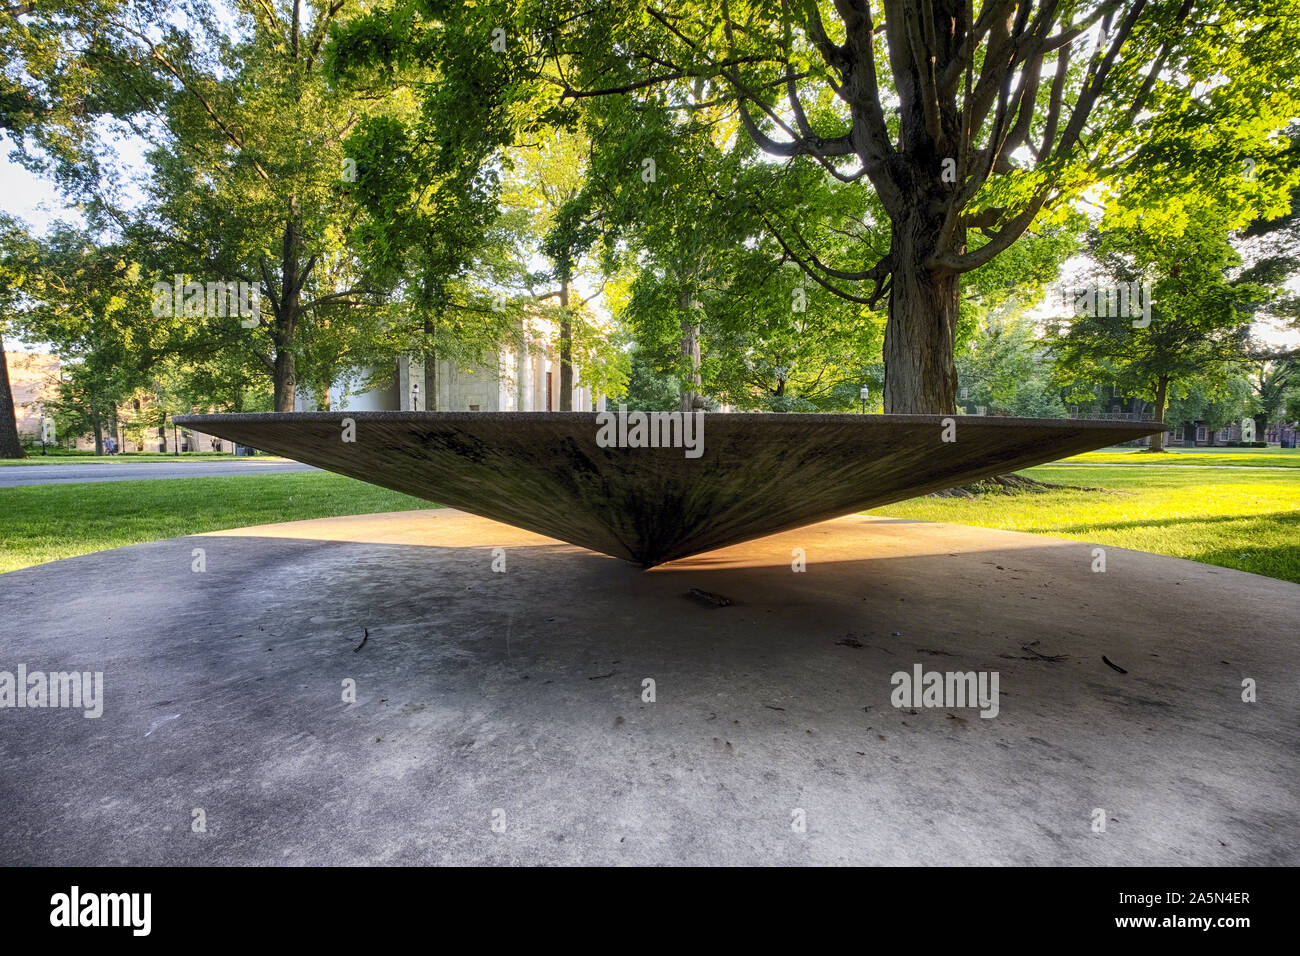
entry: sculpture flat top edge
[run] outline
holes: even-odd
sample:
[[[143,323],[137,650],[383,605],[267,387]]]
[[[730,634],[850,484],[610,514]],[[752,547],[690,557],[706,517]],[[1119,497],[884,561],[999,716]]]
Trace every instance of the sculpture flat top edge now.
[[[735,422],[750,421],[773,425],[842,424],[878,424],[882,425],[939,424],[948,418],[956,418],[964,424],[985,427],[1068,427],[1099,431],[1111,430],[1151,434],[1169,430],[1169,426],[1147,421],[1102,420],[1062,418],[1028,418],[949,414],[941,415],[822,413],[705,412],[706,420]],[[606,412],[430,411],[340,411],[228,413],[174,416],[174,422],[186,426],[225,423],[286,423],[298,421],[337,421],[343,418],[374,421],[446,422],[493,421],[523,423],[531,421],[568,422],[583,420],[595,421],[597,415],[617,412],[612,408]]]

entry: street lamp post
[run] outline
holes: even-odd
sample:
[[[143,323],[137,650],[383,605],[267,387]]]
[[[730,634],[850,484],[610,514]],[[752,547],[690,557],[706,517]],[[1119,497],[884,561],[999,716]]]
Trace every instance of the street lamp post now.
[[[863,414],[865,414],[867,401],[869,396],[869,389],[866,385],[860,388],[861,409]]]
[[[174,456],[179,457],[178,429],[176,424],[173,419],[174,447]]]

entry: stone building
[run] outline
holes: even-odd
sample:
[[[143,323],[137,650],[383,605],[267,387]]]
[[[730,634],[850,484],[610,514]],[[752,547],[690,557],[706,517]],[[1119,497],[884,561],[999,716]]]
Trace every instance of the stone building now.
[[[435,376],[437,394],[432,404],[424,392],[425,374],[422,360],[414,356],[399,356],[391,370],[360,369],[330,390],[330,410],[374,411],[389,410],[487,411],[560,411],[560,361],[553,343],[553,326],[546,318],[529,318],[522,342],[485,355],[482,361],[468,362],[439,359]],[[604,411],[605,397],[578,383],[580,369],[575,361],[572,411]],[[316,396],[300,393],[294,407],[300,411],[317,410]],[[366,381],[380,383],[365,390]]]
[[[59,356],[50,353],[24,352],[4,352],[4,358],[8,367],[18,433],[23,441],[40,442],[42,420],[47,414],[47,405],[56,399],[61,366]],[[114,433],[121,450],[171,453],[178,439],[182,451],[210,451],[233,452],[233,443],[205,434],[177,430],[152,424],[131,428],[142,416],[156,422],[153,396],[142,392],[138,397],[119,406],[116,432],[111,422],[104,423],[104,438]],[[93,451],[95,447],[94,435],[56,435],[56,443],[83,451]]]
[[[403,410],[478,411],[558,411],[560,407],[560,361],[554,346],[554,325],[543,317],[528,319],[522,341],[488,354],[478,363],[441,359],[436,370],[437,398],[432,407],[423,393],[425,379],[423,365],[418,357],[401,356],[387,369],[358,369],[330,389],[330,410],[373,411]],[[234,452],[235,444],[209,435],[153,424],[131,428],[131,422],[158,421],[153,395],[142,393],[119,407],[116,436],[121,450],[169,453],[195,451]],[[20,437],[38,439],[46,402],[53,399],[59,378],[60,361],[56,354],[5,353],[13,389]],[[575,411],[603,411],[606,397],[575,383],[571,408]],[[60,443],[73,443],[78,450],[94,450],[94,436],[57,436]],[[297,411],[317,410],[315,394],[299,393],[294,406]],[[578,382],[580,370],[576,362],[573,379]],[[105,422],[105,439],[114,429]]]
[[[6,352],[3,357],[7,365],[19,437],[25,439],[39,439],[46,403],[53,400],[58,380],[59,361],[57,356],[44,353]]]

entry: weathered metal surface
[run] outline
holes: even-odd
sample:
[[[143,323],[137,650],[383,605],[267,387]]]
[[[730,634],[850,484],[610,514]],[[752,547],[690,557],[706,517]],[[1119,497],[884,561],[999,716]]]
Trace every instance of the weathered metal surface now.
[[[358,479],[460,509],[647,566],[901,500],[1162,431],[1151,423],[955,416],[944,440],[946,418],[935,416],[705,414],[701,456],[692,459],[680,448],[600,447],[598,413],[318,412],[177,417],[176,423]],[[355,422],[355,442],[343,441],[343,419]]]

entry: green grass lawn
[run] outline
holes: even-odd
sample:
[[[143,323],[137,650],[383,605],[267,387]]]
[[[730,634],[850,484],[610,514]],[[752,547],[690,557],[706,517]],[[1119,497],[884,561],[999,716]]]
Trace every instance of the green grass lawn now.
[[[1054,464],[1027,470],[1024,474],[1054,484],[1104,488],[1100,491],[1056,490],[963,499],[919,498],[875,510],[874,514],[1037,533],[1174,556],[1300,582],[1300,472],[1234,471],[1188,467],[1122,468],[1082,467]]]
[[[1056,464],[1032,469],[1025,473],[1047,482],[1104,489],[1099,491],[1061,490],[963,499],[920,498],[875,510],[872,514],[1026,531],[1171,555],[1300,582],[1300,472],[1203,469],[1184,467],[1110,468]],[[427,502],[326,472],[0,488],[0,572],[78,554],[179,535],[283,521],[431,507]]]
[[[1263,449],[1219,449],[1200,451],[1169,451],[1161,453],[1153,453],[1138,449],[1110,449],[1085,453],[1063,460],[1064,463],[1165,465],[1175,466],[1222,465],[1249,467],[1281,467],[1300,468],[1300,449],[1267,448]]]
[[[189,478],[28,486],[0,489],[0,572],[80,554],[181,535],[308,518],[428,508],[430,503],[341,476],[311,472],[270,475]]]

